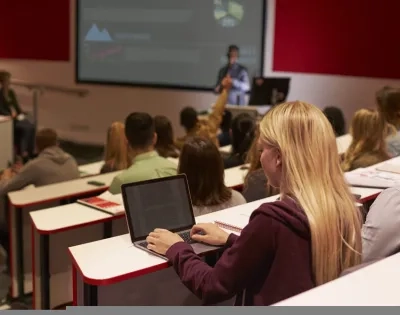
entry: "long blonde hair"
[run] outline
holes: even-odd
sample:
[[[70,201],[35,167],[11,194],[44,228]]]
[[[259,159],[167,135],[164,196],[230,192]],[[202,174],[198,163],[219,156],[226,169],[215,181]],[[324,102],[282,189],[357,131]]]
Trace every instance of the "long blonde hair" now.
[[[110,163],[113,169],[118,170],[122,170],[128,168],[131,164],[131,160],[127,143],[125,135],[125,125],[121,122],[115,122],[111,124],[108,130],[106,147],[105,148],[105,162]]]
[[[316,285],[320,285],[336,278],[346,269],[360,263],[361,259],[361,214],[355,205],[355,200],[346,183],[339,162],[338,153],[335,136],[329,122],[320,109],[304,102],[297,101],[281,104],[271,109],[260,123],[261,141],[269,146],[278,150],[282,157],[282,174],[280,190],[282,195],[292,197],[304,211],[308,219],[311,233],[313,274]]]
[[[387,152],[386,137],[395,132],[395,128],[391,125],[387,124],[384,119],[377,110],[367,109],[360,109],[355,114],[353,118],[350,130],[352,137],[352,141],[348,149],[344,155],[342,166],[343,171],[348,171],[352,169],[352,165],[354,161],[364,155],[370,155],[372,154],[378,157],[383,161],[389,159],[390,157],[389,153]],[[365,165],[366,167],[370,165]]]

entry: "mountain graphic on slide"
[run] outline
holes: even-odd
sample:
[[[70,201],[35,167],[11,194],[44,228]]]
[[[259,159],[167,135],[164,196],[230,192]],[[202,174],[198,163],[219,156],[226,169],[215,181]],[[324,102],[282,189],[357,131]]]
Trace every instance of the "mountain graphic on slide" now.
[[[89,31],[88,32],[85,38],[85,41],[89,41],[106,42],[112,42],[112,39],[110,35],[107,30],[107,29],[104,28],[104,29],[100,31],[96,24],[93,24]]]

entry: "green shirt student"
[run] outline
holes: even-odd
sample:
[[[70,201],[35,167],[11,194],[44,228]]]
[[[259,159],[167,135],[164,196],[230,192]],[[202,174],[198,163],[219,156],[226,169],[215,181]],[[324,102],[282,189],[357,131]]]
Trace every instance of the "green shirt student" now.
[[[129,168],[118,175],[114,178],[110,186],[109,191],[113,194],[117,194],[121,193],[121,185],[127,183],[137,182],[151,179],[177,175],[177,165],[173,162],[158,155],[158,154],[155,150],[155,145],[157,141],[157,136],[155,132],[155,127],[153,118],[149,114],[136,112],[129,115],[125,121],[125,133],[133,158],[133,163]]]
[[[113,194],[117,194],[121,193],[121,185],[127,183],[137,182],[146,180],[151,179],[163,177],[172,176],[177,174],[177,165],[169,160],[159,156],[155,150],[150,152],[138,155],[134,158],[132,166],[130,167],[122,173],[116,176],[113,180],[109,190]]]

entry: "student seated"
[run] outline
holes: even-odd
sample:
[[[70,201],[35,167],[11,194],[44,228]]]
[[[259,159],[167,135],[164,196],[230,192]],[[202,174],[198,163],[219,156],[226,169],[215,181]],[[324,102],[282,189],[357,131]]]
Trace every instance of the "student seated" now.
[[[232,118],[232,114],[229,110],[225,110],[223,115],[222,120],[220,127],[220,131],[221,131],[218,135],[218,140],[219,144],[221,147],[229,145],[231,145],[231,134]]]
[[[226,169],[238,166],[245,164],[246,156],[250,148],[253,141],[256,127],[256,123],[253,117],[246,113],[242,113],[235,117],[232,123],[231,135],[232,137],[232,150],[228,157],[224,158],[224,168]]]
[[[387,125],[377,110],[361,109],[356,112],[352,121],[350,132],[352,137],[352,141],[348,149],[345,153],[343,158],[342,167],[343,171],[347,172],[355,169],[368,167],[386,160],[390,158],[385,140],[387,137],[389,132],[396,133],[393,127]]]
[[[326,107],[323,111],[325,115],[331,124],[336,136],[337,137],[341,136],[345,134],[345,127],[346,125],[343,113],[341,109],[340,108],[331,106],[332,107]]]
[[[247,202],[250,202],[269,197],[275,195],[279,193],[279,189],[273,187],[269,185],[266,177],[262,168],[261,161],[260,162],[261,153],[258,146],[259,136],[259,128],[257,127],[256,131],[256,135],[254,139],[251,147],[248,153],[246,162],[250,164],[249,170],[245,178],[243,191],[242,193]]]
[[[129,183],[147,180],[151,179],[176,175],[177,165],[174,163],[160,156],[155,149],[155,145],[157,141],[157,135],[155,131],[154,119],[147,113],[134,112],[127,117],[125,123],[125,133],[131,152],[133,158],[132,165],[126,170],[114,178],[108,190],[113,194],[121,194],[121,185],[125,183]]]
[[[174,141],[174,137],[172,125],[169,119],[165,116],[155,116],[154,119],[155,125],[155,129],[157,136],[157,142],[155,148],[159,155],[165,158],[179,158],[179,151],[175,145]]]
[[[226,104],[227,102],[228,92],[232,85],[232,81],[230,77],[226,77],[222,82],[223,90],[212,109],[212,112],[208,116],[207,120],[199,120],[197,112],[194,108],[190,107],[185,107],[180,113],[180,124],[184,127],[186,134],[185,136],[177,139],[176,142],[177,147],[181,150],[186,140],[191,137],[195,136],[199,136],[206,137],[212,140],[215,145],[219,146],[217,135],[219,127],[221,123]]]
[[[398,132],[396,134],[388,136],[386,140],[387,142],[389,154],[393,157],[400,155],[400,96],[400,89],[386,86],[377,92],[376,99],[377,105],[380,112],[384,120],[388,123],[394,126]]]
[[[125,127],[123,123],[119,122],[114,122],[108,130],[107,135],[107,142],[105,148],[105,158],[104,156],[105,163],[101,169],[100,173],[105,173],[117,171],[127,169],[131,164],[131,158],[129,155],[127,141],[125,135]]]
[[[273,304],[338,278],[342,271],[361,262],[361,215],[355,204],[355,200],[343,176],[337,156],[337,146],[332,128],[320,109],[312,105],[298,101],[276,105],[268,112],[261,122],[259,148],[261,152],[261,163],[270,184],[280,188],[281,200],[262,205],[252,213],[249,223],[242,231],[240,236],[229,234],[212,223],[195,225],[191,232],[193,240],[225,247],[225,251],[213,267],[208,266],[179,235],[163,229],[157,229],[147,237],[148,248],[158,253],[166,255],[185,286],[205,303],[212,304],[226,300],[236,295],[236,305],[257,306],[264,306]]]
[[[0,184],[0,196],[5,196],[7,193],[18,190],[30,185],[38,186],[42,186],[75,179],[79,178],[80,176],[77,163],[73,157],[62,150],[58,145],[57,133],[51,129],[42,129],[37,133],[36,140],[36,148],[38,153],[38,156],[26,164],[18,171],[14,172],[10,169],[4,170]]]
[[[179,162],[178,174],[186,174],[188,181],[193,207],[194,215],[197,216],[221,210],[246,203],[246,201],[240,193],[225,186],[224,179],[224,171],[222,159],[218,149],[208,138],[194,137],[186,142],[182,150]]]
[[[363,262],[366,263],[387,257],[400,252],[400,238],[399,234],[400,226],[400,186],[395,187],[384,190],[376,199],[369,209],[366,219],[362,229],[362,244]]]
[[[14,140],[17,150],[17,154],[21,156],[26,161],[30,158],[34,157],[35,135],[35,127],[25,116],[19,105],[15,92],[10,86],[11,74],[3,70],[0,74],[0,115],[12,117],[14,125]]]

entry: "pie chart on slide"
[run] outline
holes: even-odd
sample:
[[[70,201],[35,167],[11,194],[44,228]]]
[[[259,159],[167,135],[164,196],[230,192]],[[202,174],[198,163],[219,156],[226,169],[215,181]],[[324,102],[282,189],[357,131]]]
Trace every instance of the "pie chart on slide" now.
[[[244,7],[240,0],[214,0],[214,17],[217,22],[223,27],[227,28],[234,27],[240,24],[243,18],[244,14]]]

